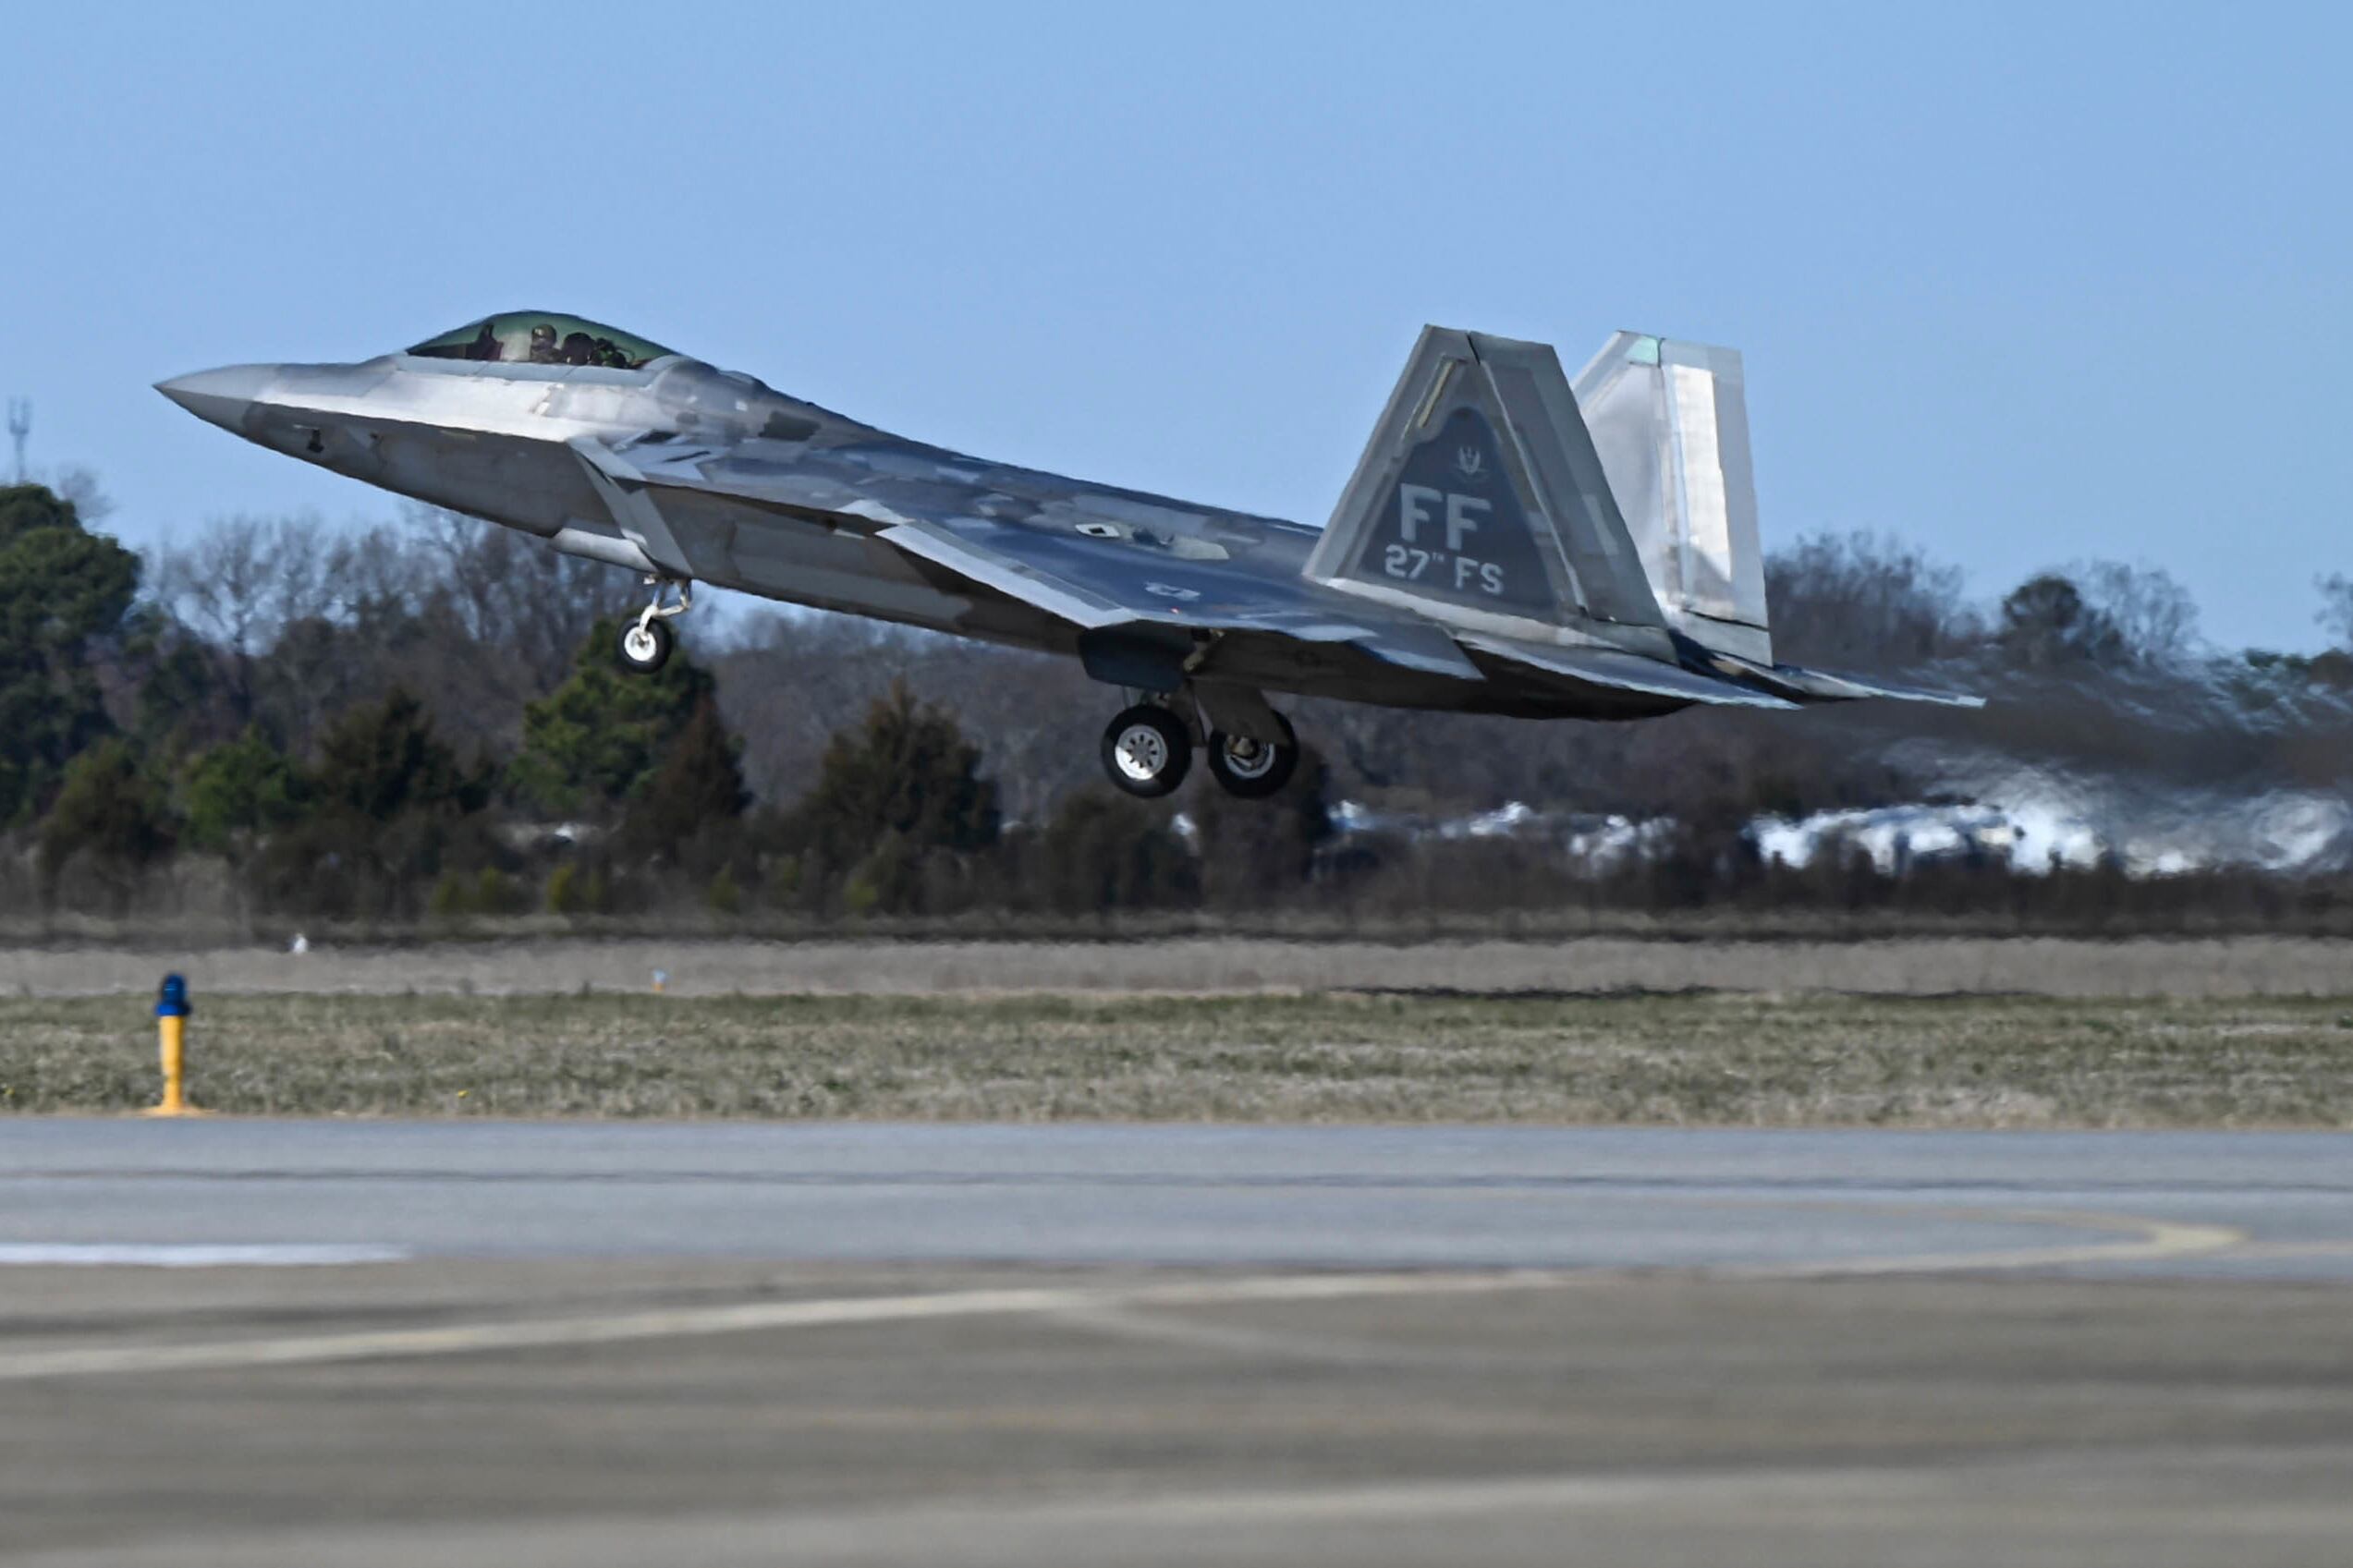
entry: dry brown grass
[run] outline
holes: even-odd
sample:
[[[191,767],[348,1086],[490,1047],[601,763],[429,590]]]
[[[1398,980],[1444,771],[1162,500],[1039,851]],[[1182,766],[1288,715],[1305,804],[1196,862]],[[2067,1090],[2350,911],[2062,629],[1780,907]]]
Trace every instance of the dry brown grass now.
[[[2021,994],[2069,997],[2262,997],[2353,993],[2353,942],[2280,937],[2103,942],[2055,939],[1908,938],[1872,942],[1667,942],[1597,937],[1541,941],[1309,942],[1194,937],[1145,942],[579,940],[548,939],[316,949],[299,957],[275,947],[133,948],[115,944],[0,949],[0,995],[45,997],[151,992],[165,969],[182,969],[199,992],[513,994],[647,990],[656,968],[669,973],[671,992],[688,995],[896,995],[1108,992],[1248,993],[1382,989],[1481,993],[1716,990],[1773,994],[1823,991],[1896,995]]]
[[[1587,996],[914,997],[202,996],[191,1042],[193,1094],[201,1104],[237,1112],[1055,1120],[1413,1121],[2038,1126],[2353,1125],[2353,1003],[2339,1000],[2084,1002],[2024,998],[1762,997],[1716,994]],[[142,1005],[125,999],[0,1001],[0,1105],[28,1111],[123,1111],[154,1095],[154,1031]]]

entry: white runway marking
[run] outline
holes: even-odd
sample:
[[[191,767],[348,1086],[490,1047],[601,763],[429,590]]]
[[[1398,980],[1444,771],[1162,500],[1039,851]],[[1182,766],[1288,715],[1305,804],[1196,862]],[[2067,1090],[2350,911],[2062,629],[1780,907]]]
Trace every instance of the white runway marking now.
[[[1291,1274],[1117,1287],[1007,1288],[657,1309],[624,1314],[204,1343],[80,1347],[0,1355],[0,1383],[69,1377],[256,1368],[566,1347],[745,1332],[988,1316],[1078,1313],[1204,1306],[1492,1292],[1551,1287],[1624,1277],[1623,1270],[1538,1270]],[[1715,1277],[1798,1278],[2047,1267],[2174,1258],[2224,1249],[2243,1239],[2235,1230],[2122,1216],[2045,1212],[1972,1211],[1969,1217],[2125,1233],[2125,1239],[2066,1246],[1696,1271]]]
[[[152,1267],[157,1268],[265,1267],[321,1267],[403,1261],[413,1255],[403,1248],[375,1246],[311,1245],[63,1244],[0,1244],[0,1267],[25,1266]]]
[[[1500,1272],[1494,1273],[1277,1276],[1118,1289],[1018,1288],[745,1304],[717,1307],[661,1309],[628,1314],[197,1343],[88,1347],[0,1356],[0,1382],[75,1376],[259,1367],[560,1347],[777,1330],[1068,1311],[1108,1307],[1195,1305],[1492,1291],[1560,1282],[1569,1275]]]

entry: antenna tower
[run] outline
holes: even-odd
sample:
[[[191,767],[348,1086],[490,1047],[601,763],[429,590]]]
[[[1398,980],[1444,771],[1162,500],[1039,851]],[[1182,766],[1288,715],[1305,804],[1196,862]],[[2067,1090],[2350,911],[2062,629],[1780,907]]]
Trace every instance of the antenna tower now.
[[[6,414],[7,430],[14,443],[15,461],[15,483],[21,485],[27,482],[26,447],[31,422],[31,403],[26,398],[13,397],[8,400]]]

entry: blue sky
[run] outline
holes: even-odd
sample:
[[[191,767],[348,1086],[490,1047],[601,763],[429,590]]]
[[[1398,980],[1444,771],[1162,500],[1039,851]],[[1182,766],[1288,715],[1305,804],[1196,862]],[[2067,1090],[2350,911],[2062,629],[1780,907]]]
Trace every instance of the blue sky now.
[[[1963,565],[1981,596],[2071,557],[2146,559],[2189,585],[2218,643],[2315,646],[2313,573],[2353,568],[2353,444],[2344,434],[2353,349],[2353,107],[2342,76],[2353,29],[2342,8],[1659,6],[16,6],[0,32],[0,391],[34,399],[33,464],[92,467],[119,504],[110,526],[143,545],[226,513],[315,509],[330,520],[391,516],[391,499],[230,440],[149,391],[159,377],[234,360],[361,359],[502,308],[556,308],[601,318],[906,433],[1069,472],[1317,522],[1325,517],[1420,325],[1428,321],[1556,342],[1571,371],[1618,325],[1737,345],[1746,352],[1765,534],[1884,529]]]

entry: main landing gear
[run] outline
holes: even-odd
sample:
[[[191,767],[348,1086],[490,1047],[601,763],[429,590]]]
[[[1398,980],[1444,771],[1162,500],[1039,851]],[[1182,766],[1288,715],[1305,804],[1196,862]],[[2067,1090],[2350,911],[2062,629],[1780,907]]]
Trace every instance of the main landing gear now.
[[[1112,784],[1127,793],[1147,799],[1168,796],[1180,785],[1190,769],[1194,744],[1191,728],[1171,708],[1149,702],[1132,706],[1116,716],[1103,733],[1100,755]],[[1273,716],[1283,738],[1271,741],[1209,729],[1206,748],[1210,772],[1228,793],[1242,798],[1262,798],[1277,793],[1290,779],[1298,762],[1298,747],[1293,726],[1278,713]]]
[[[1278,793],[1291,779],[1298,762],[1298,748],[1294,729],[1287,719],[1278,713],[1274,717],[1283,737],[1278,741],[1268,741],[1212,730],[1209,739],[1208,760],[1212,774],[1228,793],[1241,798],[1263,798]]]
[[[649,577],[648,581],[655,589],[652,601],[637,619],[625,626],[618,640],[619,660],[624,668],[635,673],[650,675],[661,669],[672,654],[677,638],[668,622],[692,608],[690,581]],[[664,594],[675,581],[677,591],[677,602],[664,604]]]
[[[1116,786],[1138,797],[1155,798],[1171,794],[1183,781],[1190,767],[1192,744],[1187,726],[1168,709],[1153,704],[1140,704],[1125,710],[1113,720],[1102,736],[1101,754],[1107,773]]]

